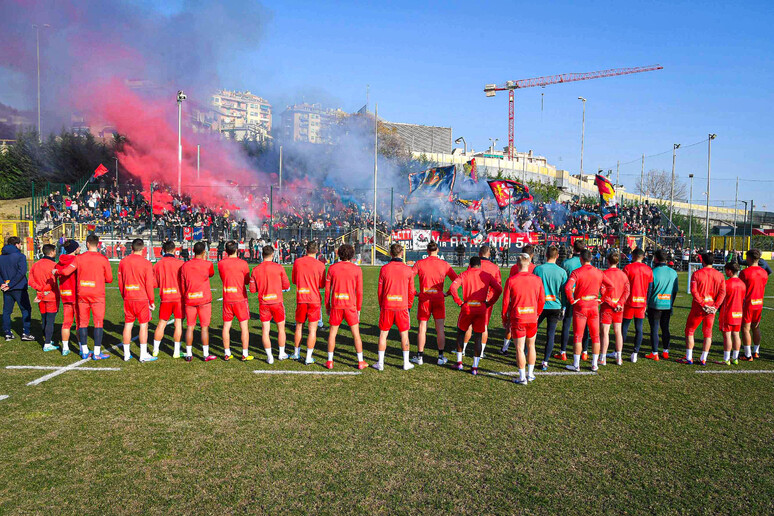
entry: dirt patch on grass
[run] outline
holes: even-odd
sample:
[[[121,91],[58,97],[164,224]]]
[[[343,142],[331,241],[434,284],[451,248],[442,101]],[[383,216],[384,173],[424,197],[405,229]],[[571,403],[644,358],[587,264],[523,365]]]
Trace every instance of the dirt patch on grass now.
[[[31,201],[31,198],[20,198],[22,199],[0,200],[0,219],[18,219],[19,215],[19,209],[27,204]]]

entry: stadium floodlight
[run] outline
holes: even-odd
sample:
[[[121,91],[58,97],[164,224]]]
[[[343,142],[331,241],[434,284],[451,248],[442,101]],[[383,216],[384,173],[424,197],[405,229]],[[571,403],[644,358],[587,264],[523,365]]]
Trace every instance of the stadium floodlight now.
[[[464,137],[460,136],[455,141],[455,143],[460,144],[458,143],[463,143],[464,149],[464,155],[468,154],[467,153],[467,146],[466,141]]]
[[[182,104],[187,98],[183,91],[180,89],[177,93],[178,117],[178,195],[181,195],[182,169]]]

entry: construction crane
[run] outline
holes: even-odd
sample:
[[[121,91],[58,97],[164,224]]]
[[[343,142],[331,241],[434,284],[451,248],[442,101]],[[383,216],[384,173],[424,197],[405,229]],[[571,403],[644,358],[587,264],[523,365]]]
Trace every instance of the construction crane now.
[[[487,97],[494,97],[497,91],[509,91],[509,139],[508,156],[509,160],[513,160],[514,136],[514,90],[532,87],[544,87],[548,85],[624,75],[660,70],[664,68],[659,65],[650,65],[652,66],[611,69],[586,73],[572,73],[511,81],[507,81],[504,85],[488,84],[484,87],[484,91]]]

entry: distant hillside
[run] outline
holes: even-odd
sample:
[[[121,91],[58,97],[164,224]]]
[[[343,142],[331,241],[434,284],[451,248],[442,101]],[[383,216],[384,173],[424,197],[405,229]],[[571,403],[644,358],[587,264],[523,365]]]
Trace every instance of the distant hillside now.
[[[17,132],[25,126],[33,125],[33,115],[29,112],[20,111],[4,104],[0,102],[0,139],[14,139]]]

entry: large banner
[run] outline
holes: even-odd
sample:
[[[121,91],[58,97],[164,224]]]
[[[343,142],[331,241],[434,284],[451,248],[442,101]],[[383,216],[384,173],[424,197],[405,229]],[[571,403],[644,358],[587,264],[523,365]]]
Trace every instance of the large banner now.
[[[468,235],[462,235],[422,229],[404,229],[392,231],[392,240],[399,241],[408,250],[423,251],[430,240],[437,242],[440,248],[451,248],[461,244],[467,247],[477,247],[485,242],[497,248],[515,246],[519,248],[529,244],[535,245],[539,243],[541,234],[534,232],[490,232],[485,236],[475,231]]]

